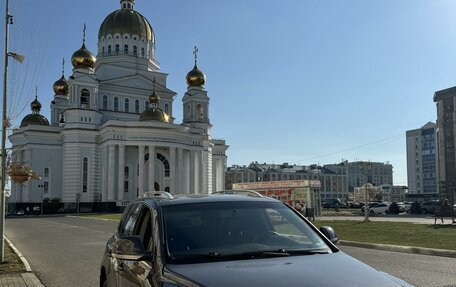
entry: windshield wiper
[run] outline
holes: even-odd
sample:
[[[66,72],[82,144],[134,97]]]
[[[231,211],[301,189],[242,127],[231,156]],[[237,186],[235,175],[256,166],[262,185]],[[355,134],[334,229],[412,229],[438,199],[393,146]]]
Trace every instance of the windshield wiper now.
[[[291,255],[307,255],[322,254],[326,254],[330,253],[329,250],[325,249],[301,249],[303,250],[297,249],[292,249],[288,250],[285,250],[283,251]]]
[[[251,251],[235,253],[224,253],[210,252],[208,255],[209,258],[224,258],[233,259],[254,258],[262,258],[279,257],[290,256],[290,254],[283,249],[279,249],[275,250],[267,250]]]

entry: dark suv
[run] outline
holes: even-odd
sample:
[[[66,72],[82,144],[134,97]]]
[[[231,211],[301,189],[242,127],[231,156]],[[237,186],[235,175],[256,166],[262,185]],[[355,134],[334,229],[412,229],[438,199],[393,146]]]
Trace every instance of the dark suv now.
[[[217,195],[173,196],[164,192],[153,192],[133,202],[125,209],[115,233],[107,242],[100,269],[100,286],[155,286],[159,287],[200,286],[222,287],[227,286],[249,287],[262,286],[340,286],[342,281],[344,286],[412,286],[405,282],[385,273],[377,271],[341,252],[334,244],[337,240],[334,231],[329,227],[323,227],[320,231],[295,210],[280,201],[253,193],[246,193],[254,196],[218,194]]]

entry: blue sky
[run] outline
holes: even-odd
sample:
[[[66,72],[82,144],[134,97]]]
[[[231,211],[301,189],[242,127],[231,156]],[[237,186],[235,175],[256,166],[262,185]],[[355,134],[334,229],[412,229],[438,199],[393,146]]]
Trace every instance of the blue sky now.
[[[253,161],[273,163],[318,164],[338,163],[342,160],[367,160],[392,163],[395,184],[407,184],[406,164],[405,131],[417,128],[436,118],[436,109],[432,99],[434,92],[456,85],[456,1],[387,0],[381,1],[348,0],[318,1],[291,0],[277,1],[264,0],[198,1],[170,0],[136,0],[136,9],[148,19],[156,33],[157,55],[162,71],[169,73],[168,86],[178,93],[174,103],[176,122],[182,121],[182,96],[186,89],[185,75],[193,66],[193,46],[199,47],[199,66],[207,75],[206,88],[211,99],[210,112],[214,138],[224,138],[230,146],[228,153],[228,164],[246,165]],[[43,107],[42,114],[49,117],[49,104],[53,97],[52,83],[60,77],[62,57],[66,60],[65,73],[69,77],[72,69],[70,61],[72,53],[81,47],[83,23],[87,23],[87,46],[96,55],[98,29],[105,16],[121,6],[118,0],[88,0],[68,1],[46,0],[10,0],[10,13],[16,17],[10,31],[10,50],[26,55],[26,61],[20,65],[11,62],[9,81],[9,113],[14,115],[14,127],[29,111],[29,104],[38,85],[38,95]],[[2,14],[6,3],[2,0]],[[4,37],[3,27],[0,36]]]

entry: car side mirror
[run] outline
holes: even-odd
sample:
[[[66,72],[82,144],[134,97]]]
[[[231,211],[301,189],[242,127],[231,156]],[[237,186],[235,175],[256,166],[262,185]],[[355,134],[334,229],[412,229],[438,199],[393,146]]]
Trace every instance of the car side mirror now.
[[[151,257],[151,253],[146,251],[142,242],[139,236],[128,236],[117,239],[114,243],[112,250],[112,257],[123,260],[129,260],[136,261],[150,259]]]
[[[337,244],[337,243],[339,240],[333,228],[329,226],[322,226],[321,228],[320,226],[320,230],[333,244]]]

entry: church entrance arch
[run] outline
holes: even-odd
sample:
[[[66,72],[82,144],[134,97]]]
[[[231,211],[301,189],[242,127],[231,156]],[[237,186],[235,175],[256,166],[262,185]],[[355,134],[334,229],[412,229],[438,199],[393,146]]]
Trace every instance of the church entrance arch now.
[[[154,190],[163,190],[163,187],[167,186],[167,184],[169,181],[170,171],[170,167],[169,163],[167,159],[163,154],[159,153],[156,154],[156,159],[154,163],[155,167],[154,182]],[[145,171],[144,174],[147,175],[149,172],[149,163],[148,165],[149,157],[149,153],[146,153],[144,159],[145,162],[144,167]],[[148,180],[147,176],[145,176],[145,183],[144,181],[145,186],[148,186]]]

